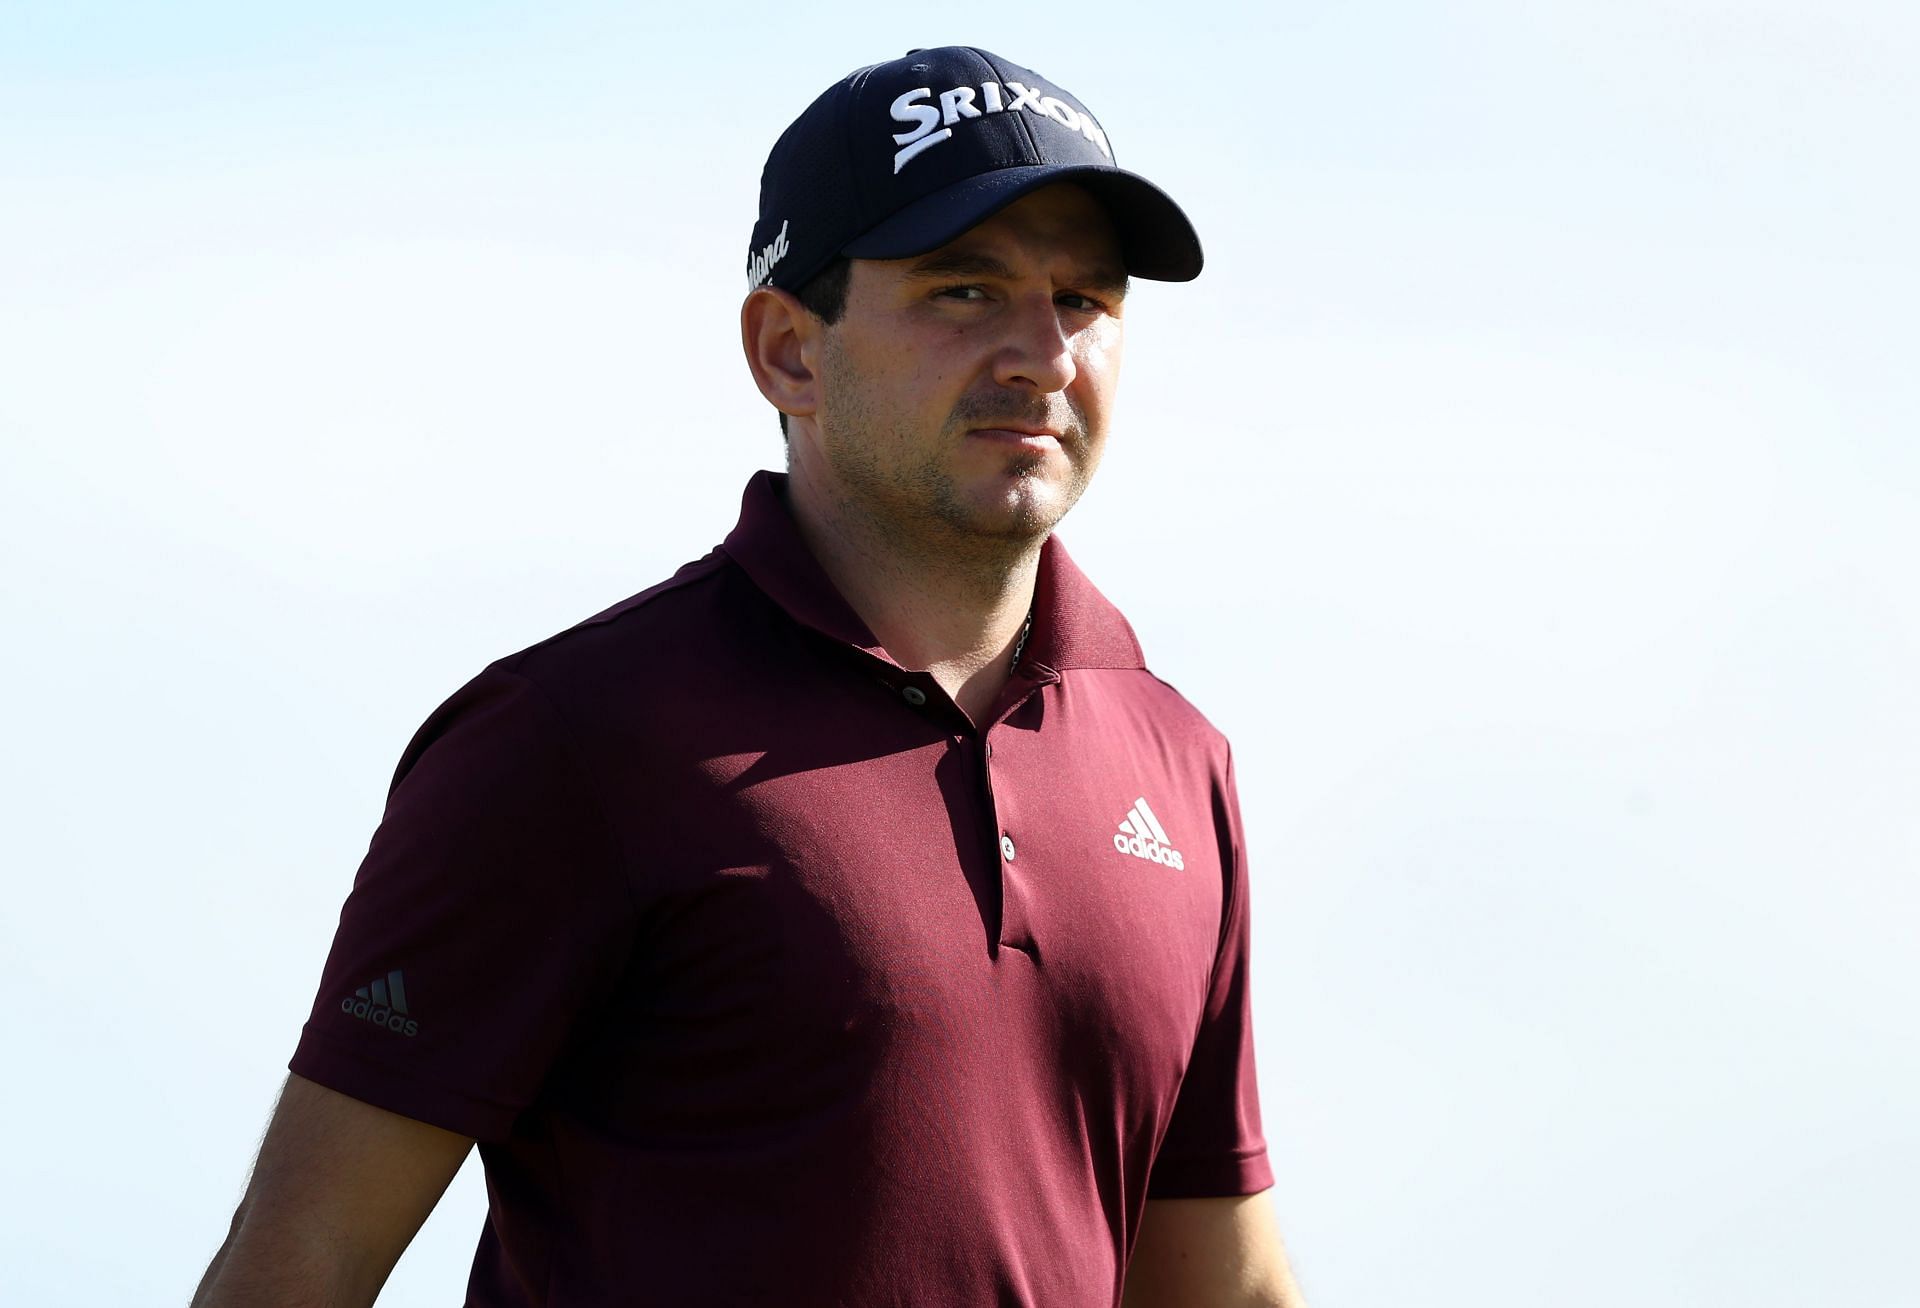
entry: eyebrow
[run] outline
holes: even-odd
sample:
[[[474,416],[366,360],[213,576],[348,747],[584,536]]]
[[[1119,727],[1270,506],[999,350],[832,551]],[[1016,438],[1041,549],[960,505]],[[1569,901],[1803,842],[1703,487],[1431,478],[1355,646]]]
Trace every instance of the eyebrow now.
[[[987,277],[1011,280],[1017,275],[1009,265],[989,255],[958,250],[937,250],[917,260],[907,272],[908,278],[930,280],[946,277]],[[1124,295],[1130,282],[1125,271],[1103,265],[1087,269],[1086,273],[1068,280],[1080,285],[1109,294]]]

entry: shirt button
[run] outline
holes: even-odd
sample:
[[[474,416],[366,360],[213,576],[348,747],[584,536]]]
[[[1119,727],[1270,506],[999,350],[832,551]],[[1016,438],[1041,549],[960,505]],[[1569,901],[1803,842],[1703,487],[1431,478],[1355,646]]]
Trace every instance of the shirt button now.
[[[916,686],[908,685],[902,689],[902,695],[906,702],[915,707],[920,707],[926,705],[927,699],[926,693]]]
[[[1005,860],[1011,862],[1016,858],[1016,849],[1015,844],[1011,836],[1007,834],[1003,834],[1000,841],[1001,851]]]

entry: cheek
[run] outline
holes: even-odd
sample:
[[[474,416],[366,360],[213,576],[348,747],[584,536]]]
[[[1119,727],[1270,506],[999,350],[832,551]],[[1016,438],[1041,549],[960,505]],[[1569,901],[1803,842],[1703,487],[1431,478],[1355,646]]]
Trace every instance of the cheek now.
[[[868,426],[892,426],[923,408],[942,383],[942,349],[903,349],[899,341],[876,334],[855,337],[846,333],[824,357],[822,375],[828,408],[841,416],[857,416]]]
[[[1109,401],[1117,386],[1122,356],[1122,339],[1116,330],[1110,333],[1087,333],[1082,342],[1075,350],[1076,369],[1079,380],[1090,402],[1104,405]]]

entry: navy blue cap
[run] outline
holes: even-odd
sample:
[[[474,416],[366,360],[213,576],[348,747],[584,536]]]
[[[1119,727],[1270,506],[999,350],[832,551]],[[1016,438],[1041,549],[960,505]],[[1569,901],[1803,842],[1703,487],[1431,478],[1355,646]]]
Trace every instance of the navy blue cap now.
[[[1084,104],[1037,74],[975,47],[939,47],[852,72],[821,95],[780,135],[762,173],[759,217],[749,241],[748,289],[768,284],[795,291],[838,255],[876,259],[909,257],[940,247],[1034,189],[1063,180],[1081,184],[1107,207],[1120,236],[1127,272],[1146,279],[1186,282],[1200,273],[1203,253],[1192,225],[1174,201],[1146,179],[1116,166],[1110,139]]]

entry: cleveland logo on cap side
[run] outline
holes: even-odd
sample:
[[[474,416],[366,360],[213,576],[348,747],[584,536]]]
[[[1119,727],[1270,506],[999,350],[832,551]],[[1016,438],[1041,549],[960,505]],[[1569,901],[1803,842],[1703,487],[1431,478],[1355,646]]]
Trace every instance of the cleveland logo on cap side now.
[[[890,110],[894,122],[918,124],[908,132],[893,134],[893,140],[903,148],[894,153],[894,174],[920,153],[953,136],[953,125],[961,120],[1020,108],[1050,118],[1071,131],[1079,131],[1111,160],[1113,156],[1105,134],[1092,117],[1055,97],[1011,80],[1004,85],[991,81],[980,83],[978,98],[974,86],[960,85],[939,93],[937,106],[922,102],[935,96],[930,86],[906,92],[893,101]],[[1003,92],[1013,92],[1014,99],[1008,100]]]
[[[789,252],[788,233],[789,221],[784,221],[776,238],[750,258],[748,273],[750,291],[756,289],[771,278],[775,266]]]

